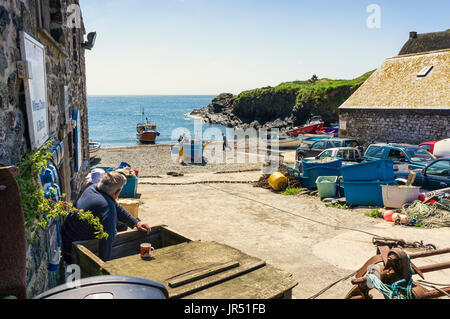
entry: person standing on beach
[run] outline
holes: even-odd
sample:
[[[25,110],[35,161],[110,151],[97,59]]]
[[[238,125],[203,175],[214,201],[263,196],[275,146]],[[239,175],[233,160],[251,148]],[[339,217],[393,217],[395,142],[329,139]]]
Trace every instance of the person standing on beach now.
[[[228,145],[228,143],[227,138],[225,134],[223,133],[222,132],[223,140],[223,150],[224,152],[227,148],[230,149],[232,148]]]
[[[179,162],[181,158],[181,160],[181,165],[185,165],[184,158],[184,150],[183,146],[184,136],[180,136],[179,140],[178,138],[179,148],[179,152],[177,162]]]

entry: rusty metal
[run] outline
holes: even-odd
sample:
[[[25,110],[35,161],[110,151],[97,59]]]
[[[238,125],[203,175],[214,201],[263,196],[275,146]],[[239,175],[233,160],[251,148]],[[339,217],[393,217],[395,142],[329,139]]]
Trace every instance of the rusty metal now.
[[[374,237],[372,241],[375,246],[379,247],[386,246],[390,248],[390,249],[397,248],[411,248],[418,249],[435,250],[437,249],[435,245],[431,244],[424,244],[424,242],[423,241],[409,242],[402,239],[398,239],[382,237]]]
[[[419,267],[415,266],[410,260],[450,253],[450,248],[407,255],[405,251],[399,248],[390,249],[390,246],[379,246],[377,249],[377,255],[369,259],[357,273],[356,277],[351,281],[354,286],[347,295],[345,299],[373,299],[367,284],[368,277],[365,276],[368,272],[372,273],[374,265],[380,268],[377,272],[383,284],[389,285],[405,280],[402,287],[406,288],[406,285],[412,280],[411,268],[415,274],[425,279],[423,274],[450,268],[450,262],[447,262]],[[450,287],[439,289],[429,290],[413,281],[414,285],[411,296],[415,299],[429,299],[438,298],[444,296],[450,291]]]
[[[431,265],[420,267],[421,271],[424,273],[426,273],[440,270],[449,269],[450,269],[450,262],[444,262],[446,263],[442,263]]]
[[[450,248],[445,248],[447,249],[443,249],[432,251],[424,252],[412,254],[409,255],[410,259],[414,259],[428,257],[433,256],[450,253]]]

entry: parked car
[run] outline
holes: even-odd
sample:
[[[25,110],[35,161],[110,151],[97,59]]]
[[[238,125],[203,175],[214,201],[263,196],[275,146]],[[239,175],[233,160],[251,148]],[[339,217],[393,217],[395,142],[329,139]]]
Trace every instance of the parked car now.
[[[432,154],[436,156],[438,158],[450,157],[450,139],[443,139],[445,140],[427,142],[420,144],[419,147],[428,151]]]
[[[344,159],[344,162],[361,162],[363,156],[361,151],[359,148],[347,147],[341,147],[339,148],[334,148],[328,149],[324,151],[316,157],[309,158],[311,159],[323,159],[332,157]]]
[[[423,188],[421,189],[432,191],[436,190],[450,187],[450,158],[446,158],[442,159],[439,159],[426,166],[423,170],[413,170],[416,174],[416,179],[413,186],[417,186]],[[409,172],[396,172],[395,176],[399,184],[405,184],[408,178]]]
[[[431,153],[432,154],[434,154],[434,147],[437,142],[438,141],[429,141],[431,142],[426,142],[419,145],[418,146],[423,149]]]
[[[301,146],[297,148],[296,155],[296,160],[298,161],[303,158],[313,157],[317,156],[325,150],[332,148],[349,147],[357,148],[361,146],[358,141],[354,139],[346,138],[333,138],[331,139],[326,139],[317,141],[309,142],[304,142]]]
[[[436,157],[427,151],[417,146],[402,144],[372,144],[367,149],[363,158],[365,160],[390,159],[394,161],[396,171],[405,171],[417,169],[422,169],[435,160],[436,160]]]

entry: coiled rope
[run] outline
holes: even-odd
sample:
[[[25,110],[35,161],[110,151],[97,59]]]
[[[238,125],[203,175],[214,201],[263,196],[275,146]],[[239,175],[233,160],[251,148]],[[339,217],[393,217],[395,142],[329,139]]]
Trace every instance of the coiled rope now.
[[[412,277],[415,273],[411,266],[411,262],[408,255],[409,269],[411,277],[406,287],[400,286],[407,281],[403,279],[392,284],[393,285],[384,284],[378,276],[374,274],[368,273],[366,275],[369,279],[374,287],[376,289],[389,299],[414,299],[412,293],[412,289],[414,286],[413,278]],[[402,290],[405,293],[401,293]]]

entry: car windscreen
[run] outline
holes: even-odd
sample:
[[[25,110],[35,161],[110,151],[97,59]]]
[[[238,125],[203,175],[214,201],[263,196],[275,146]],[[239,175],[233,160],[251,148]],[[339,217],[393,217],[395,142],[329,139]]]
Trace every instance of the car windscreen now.
[[[410,147],[404,149],[404,150],[412,162],[421,162],[432,161],[436,159],[433,155],[426,151],[420,148]]]

